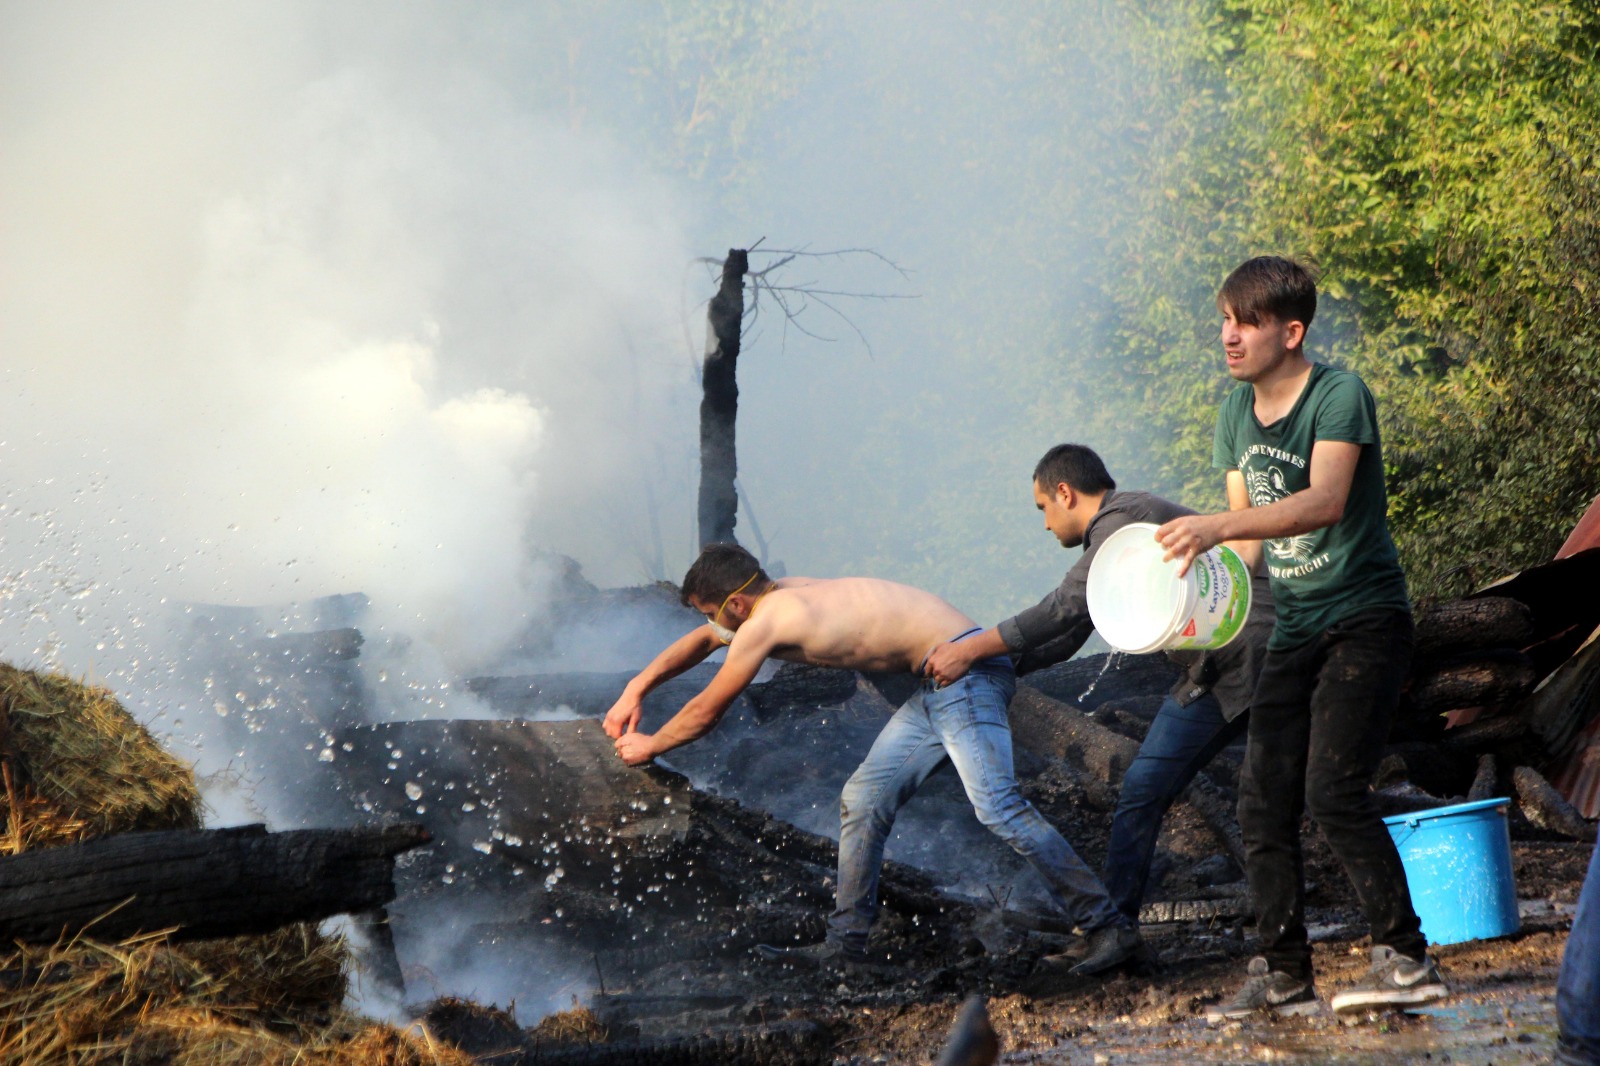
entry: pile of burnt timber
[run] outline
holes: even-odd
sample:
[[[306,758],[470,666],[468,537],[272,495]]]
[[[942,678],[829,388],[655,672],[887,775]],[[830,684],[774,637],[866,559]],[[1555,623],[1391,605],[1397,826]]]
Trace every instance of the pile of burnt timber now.
[[[309,764],[294,769],[322,823],[379,819],[419,821],[437,843],[401,858],[391,915],[402,963],[426,935],[450,925],[460,954],[547,988],[554,958],[588,974],[583,990],[616,1039],[669,1040],[716,1029],[735,1047],[763,1019],[825,1018],[839,996],[809,973],[757,959],[752,945],[819,938],[832,901],[836,848],[822,833],[836,828],[838,788],[915,679],[783,666],[739,699],[717,732],[673,754],[672,768],[629,769],[618,761],[597,723],[631,674],[566,671],[472,678],[463,686],[504,720],[374,722],[369,709],[346,702],[273,719]],[[1395,811],[1488,795],[1516,795],[1513,834],[1538,840],[1593,831],[1546,783],[1551,758],[1595,719],[1594,617],[1585,616],[1597,567],[1593,555],[1534,570],[1472,598],[1419,609],[1416,665],[1378,787],[1380,802]],[[1028,879],[1019,863],[989,882],[990,890],[952,892],[949,869],[1010,855],[977,825],[957,783],[937,774],[903,814],[893,842],[920,846],[912,867],[890,863],[883,885],[885,912],[873,942],[879,961],[894,971],[902,999],[1013,987],[1031,978],[1039,956],[1068,944],[1067,930],[1009,888]],[[1121,779],[1175,674],[1162,656],[1101,655],[1063,663],[1025,676],[1010,712],[1024,792],[1092,864],[1099,863]],[[1205,770],[1169,817],[1159,850],[1146,923],[1226,920],[1246,916],[1235,808],[1239,747]],[[295,644],[294,670],[339,672],[361,663],[339,625],[318,635],[257,634],[242,670],[257,679],[275,669],[274,651]],[[705,665],[661,687],[646,702],[643,728],[654,729],[706,683],[714,668]]]
[[[1600,711],[1600,658],[1593,639],[1600,627],[1600,550],[1590,550],[1528,570],[1467,598],[1418,609],[1416,660],[1392,739],[1391,756],[1375,784],[1393,812],[1504,795],[1516,796],[1516,811],[1532,829],[1560,837],[1594,840],[1600,797],[1568,788],[1568,795],[1550,785],[1546,775],[1573,758]]]

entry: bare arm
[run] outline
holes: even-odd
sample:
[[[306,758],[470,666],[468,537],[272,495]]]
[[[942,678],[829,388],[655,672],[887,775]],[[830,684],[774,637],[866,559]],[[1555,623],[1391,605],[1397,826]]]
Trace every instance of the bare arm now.
[[[709,626],[700,626],[668,646],[643,670],[627,683],[621,695],[604,716],[604,730],[610,737],[617,738],[636,729],[642,710],[642,699],[661,684],[700,663],[722,645]]]
[[[768,619],[748,621],[739,628],[723,665],[707,687],[689,701],[654,735],[631,730],[616,737],[615,747],[620,757],[629,765],[643,764],[668,751],[697,739],[715,727],[736,698],[754,679],[775,643],[775,628]]]
[[[929,653],[923,675],[933,678],[940,687],[947,685],[961,678],[975,661],[981,659],[1008,654],[1008,649],[997,628],[991,628],[959,641],[937,644]]]
[[[1337,522],[1343,515],[1362,446],[1351,442],[1319,440],[1312,447],[1309,487],[1263,507],[1250,506],[1216,514],[1180,517],[1159,527],[1155,538],[1165,547],[1165,559],[1181,558],[1180,577],[1197,555],[1222,542],[1251,541],[1291,536],[1324,528]],[[1230,508],[1235,499],[1230,486]]]
[[[1226,477],[1227,498],[1230,511],[1240,511],[1251,506],[1246,483],[1242,472],[1238,470],[1228,470]],[[1260,540],[1230,540],[1223,543],[1238,554],[1251,574],[1255,574],[1259,569],[1262,558],[1262,545]]]

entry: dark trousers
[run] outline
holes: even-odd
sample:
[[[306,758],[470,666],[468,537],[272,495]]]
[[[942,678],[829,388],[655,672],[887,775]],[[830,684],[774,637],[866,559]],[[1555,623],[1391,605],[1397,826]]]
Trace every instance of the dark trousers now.
[[[1245,731],[1246,714],[1227,721],[1215,697],[1207,693],[1185,706],[1168,696],[1158,711],[1137,754],[1124,775],[1111,829],[1102,879],[1116,907],[1131,920],[1137,922],[1162,821],[1171,804],[1207,763]]]
[[[1255,903],[1261,951],[1273,968],[1307,980],[1311,977],[1311,952],[1304,920],[1304,882],[1300,832],[1302,814],[1309,810],[1349,877],[1369,923],[1372,942],[1420,960],[1426,949],[1398,853],[1369,791],[1411,661],[1415,633],[1409,611],[1380,609],[1360,612],[1337,623],[1303,646],[1267,653],[1251,706],[1245,765],[1241,774],[1239,820],[1247,851],[1247,873]]]

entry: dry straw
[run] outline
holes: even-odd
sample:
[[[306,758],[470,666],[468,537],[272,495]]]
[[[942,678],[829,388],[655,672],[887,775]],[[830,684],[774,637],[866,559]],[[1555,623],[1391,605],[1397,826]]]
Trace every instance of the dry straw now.
[[[342,1008],[351,953],[342,937],[323,936],[313,925],[296,925],[262,936],[174,944],[164,931],[109,944],[84,936],[46,947],[17,945],[0,955],[0,1063],[22,1066],[155,1066],[470,1066],[473,1059],[420,1029],[402,1030],[351,1014]],[[116,832],[199,827],[201,805],[191,768],[165,752],[105,689],[0,664],[0,770],[5,790],[5,833],[0,835],[0,855],[66,844]]]
[[[8,831],[1,845],[9,855],[28,848],[76,842],[107,834],[141,830],[195,828],[201,824],[201,802],[191,768],[167,753],[106,689],[82,685],[64,677],[22,670],[0,663],[0,755],[7,771]]]

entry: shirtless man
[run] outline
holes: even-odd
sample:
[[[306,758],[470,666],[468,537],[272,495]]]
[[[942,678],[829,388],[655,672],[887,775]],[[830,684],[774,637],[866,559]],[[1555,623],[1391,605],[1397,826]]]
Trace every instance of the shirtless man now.
[[[682,600],[706,616],[708,623],[674,642],[630,682],[604,719],[622,760],[636,766],[709,733],[769,657],[839,668],[921,674],[928,653],[938,645],[981,632],[971,619],[934,595],[905,585],[869,578],[771,580],[747,551],[734,544],[706,546],[683,580]],[[999,656],[978,660],[960,680],[940,688],[929,680],[894,714],[842,791],[836,906],[824,942],[797,947],[760,947],[763,956],[842,965],[865,962],[868,933],[876,915],[883,851],[897,812],[946,758],[953,762],[980,821],[1027,859],[1042,876],[1055,903],[1087,936],[1086,952],[1072,973],[1100,974],[1141,954],[1138,930],[1114,906],[1100,881],[1054,828],[1020,794],[1014,774],[1007,706],[1016,686],[1010,659]],[[653,735],[638,731],[643,697],[656,686],[694,666],[725,645],[727,658],[711,682]]]

